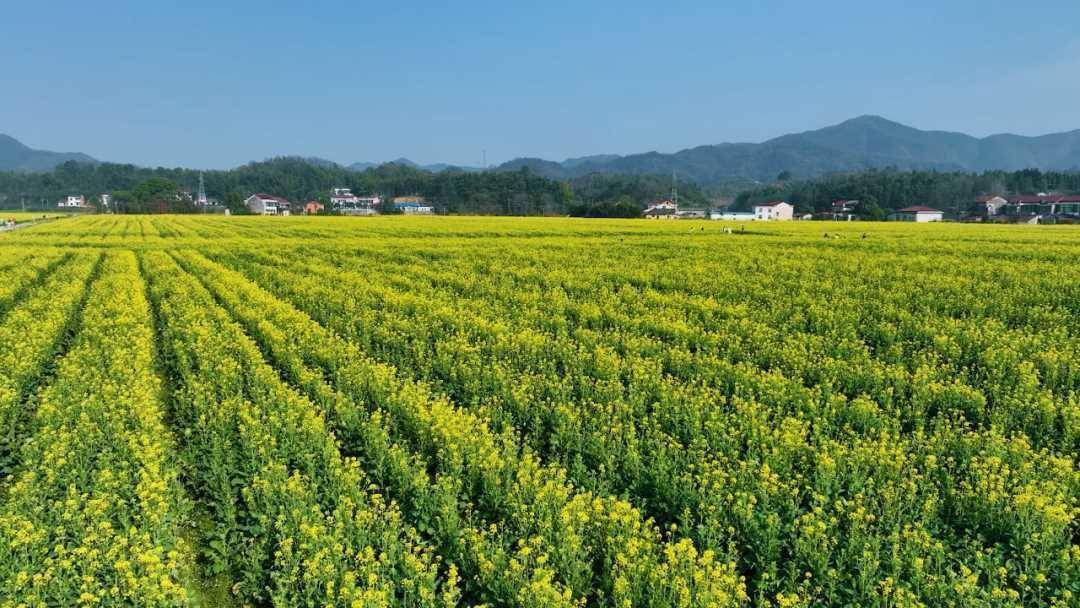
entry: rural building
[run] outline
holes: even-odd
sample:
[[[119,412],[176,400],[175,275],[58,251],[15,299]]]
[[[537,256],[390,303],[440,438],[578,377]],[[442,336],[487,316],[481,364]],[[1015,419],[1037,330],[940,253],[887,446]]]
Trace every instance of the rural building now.
[[[291,205],[289,201],[283,198],[267,194],[257,193],[249,197],[245,202],[248,208],[253,214],[262,215],[289,215]]]
[[[1009,197],[1008,202],[1000,208],[999,213],[1015,217],[1050,216],[1080,216],[1080,195],[1064,195],[1040,193],[1036,195],[1022,195]]]
[[[57,206],[60,208],[76,208],[81,209],[88,208],[90,207],[84,195],[70,195],[60,201]]]
[[[330,200],[332,210],[337,213],[345,215],[374,215],[378,207],[382,201],[380,197],[376,196],[358,196],[352,193],[350,188],[334,188],[331,193]]]
[[[310,201],[304,205],[304,211],[305,215],[315,215],[321,213],[325,208],[323,204],[319,202],[315,201]]]
[[[330,203],[333,208],[343,204],[354,202],[356,197],[349,188],[335,188],[331,190]]]
[[[643,214],[643,217],[650,219],[677,219],[678,205],[672,200],[661,200],[649,204]]]
[[[974,211],[976,215],[988,217],[998,215],[1005,207],[1008,203],[1007,199],[1001,196],[995,195],[989,195],[987,196],[981,196],[976,199],[974,207]]]
[[[785,221],[792,220],[794,216],[794,208],[791,204],[784,201],[775,201],[753,205],[753,213],[757,221]]]
[[[409,215],[430,215],[434,213],[434,207],[426,201],[425,197],[417,196],[398,196],[393,199],[394,206],[404,214]]]
[[[853,200],[841,199],[833,201],[832,206],[832,215],[831,219],[839,221],[851,221],[854,217],[856,211],[860,204],[860,200]]]
[[[922,223],[931,222],[938,222],[943,220],[945,214],[941,211],[927,206],[911,206],[897,211],[889,215],[889,219],[896,221],[902,221]]]

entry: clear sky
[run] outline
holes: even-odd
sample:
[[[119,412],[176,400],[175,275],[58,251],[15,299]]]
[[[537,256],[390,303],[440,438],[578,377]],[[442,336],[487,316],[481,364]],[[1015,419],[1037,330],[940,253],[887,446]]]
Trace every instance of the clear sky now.
[[[526,155],[555,159],[599,153],[669,152],[691,146],[732,141],[759,141],[781,134],[820,127],[862,114],[878,114],[919,128],[957,130],[980,136],[998,132],[1036,134],[1080,128],[1080,4],[1077,0],[735,1],[633,0],[514,2],[317,1],[19,1],[0,8],[0,130],[36,148],[84,152],[100,159],[150,165],[222,168],[285,153],[318,156],[345,163],[408,157],[416,161],[479,164],[484,149],[491,164]]]

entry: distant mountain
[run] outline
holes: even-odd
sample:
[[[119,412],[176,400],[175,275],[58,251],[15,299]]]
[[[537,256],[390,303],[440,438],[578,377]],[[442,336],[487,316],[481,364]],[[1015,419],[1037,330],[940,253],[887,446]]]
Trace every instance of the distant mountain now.
[[[605,155],[569,159],[560,163],[534,158],[516,159],[499,166],[498,170],[515,170],[526,167],[551,178],[569,179],[591,173],[658,174],[667,175],[674,171],[684,178],[706,185],[742,180],[773,180],[780,172],[787,171],[799,178],[876,168],[893,167],[904,170],[923,169],[950,171],[1017,170],[1027,168],[1050,170],[1080,169],[1080,130],[1037,137],[1028,137],[1008,134],[979,138],[959,133],[920,130],[876,116],[863,116],[823,129],[778,137],[762,143],[730,143],[700,146],[668,154],[653,152],[623,156]]]
[[[358,162],[348,165],[348,168],[355,171],[362,171],[378,167],[387,164],[393,164],[400,165],[429,172],[436,173],[446,170],[457,170],[469,172],[482,171],[480,167],[465,167],[444,163],[439,163],[423,165],[418,164],[407,158],[402,157],[395,160],[384,163],[366,162]]]
[[[590,163],[600,163],[613,162],[621,158],[621,156],[608,154],[610,155],[596,155],[566,159],[560,164],[567,168],[572,168]]]
[[[8,135],[0,134],[0,171],[33,172],[46,172],[67,161],[73,161],[89,163],[98,162],[90,156],[80,153],[63,153],[39,150],[34,150]]]

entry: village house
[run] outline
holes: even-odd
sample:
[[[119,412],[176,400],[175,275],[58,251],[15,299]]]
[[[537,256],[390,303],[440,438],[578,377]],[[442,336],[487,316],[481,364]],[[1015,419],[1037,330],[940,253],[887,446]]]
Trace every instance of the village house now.
[[[672,200],[661,200],[649,204],[643,213],[643,217],[650,219],[677,219],[678,205]]]
[[[407,215],[430,215],[434,213],[434,207],[426,201],[425,197],[417,196],[398,196],[393,199],[394,207],[398,210]]]
[[[291,204],[288,200],[276,196],[260,193],[256,193],[249,197],[245,202],[248,208],[253,214],[260,215],[289,215]]]
[[[900,210],[889,215],[889,219],[895,221],[903,221],[920,223],[935,222],[943,221],[945,215],[942,211],[926,206],[911,206]]]
[[[1080,216],[1080,195],[1065,195],[1041,193],[1034,195],[1021,195],[1009,197],[1008,201],[1000,208],[999,213],[1015,217],[1028,217],[1048,215]]]
[[[90,207],[84,195],[70,195],[60,201],[57,206],[60,208],[84,209]]]
[[[331,193],[330,200],[332,210],[337,213],[344,215],[374,215],[381,204],[383,200],[378,196],[358,196],[353,194],[349,188],[334,188]]]
[[[316,215],[322,212],[325,208],[323,204],[319,202],[315,201],[310,201],[305,204],[304,209],[305,215]]]
[[[784,201],[775,201],[771,202],[763,203],[753,205],[753,213],[757,221],[788,221],[793,219],[794,215],[794,208],[791,204]]]
[[[832,202],[832,215],[831,219],[839,221],[851,221],[854,217],[856,211],[860,204],[860,200],[854,200],[840,199]]]
[[[973,208],[974,214],[979,216],[988,217],[999,215],[1008,203],[1007,199],[998,195],[987,195],[976,198]]]

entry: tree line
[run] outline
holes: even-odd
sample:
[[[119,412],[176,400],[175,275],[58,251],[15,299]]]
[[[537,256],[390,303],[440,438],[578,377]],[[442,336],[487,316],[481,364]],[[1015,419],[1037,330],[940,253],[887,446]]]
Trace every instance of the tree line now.
[[[1036,194],[1041,192],[1080,193],[1080,172],[1062,172],[1028,169],[1017,171],[989,171],[980,173],[920,171],[905,171],[886,169],[875,169],[856,173],[835,174],[809,180],[791,181],[780,179],[771,184],[747,190],[737,195],[733,209],[748,209],[754,204],[771,200],[783,199],[793,204],[799,213],[828,212],[834,200],[851,199],[862,201],[861,211],[872,218],[882,217],[890,211],[913,205],[924,205],[955,213],[964,213],[980,195]]]
[[[228,170],[203,171],[175,168],[149,168],[126,164],[67,162],[46,173],[0,172],[0,207],[16,208],[25,202],[29,209],[52,209],[60,199],[76,193],[94,197],[106,192],[113,196],[113,210],[126,213],[197,212],[191,201],[202,175],[207,195],[237,213],[245,212],[244,200],[254,192],[283,196],[299,206],[311,200],[327,203],[331,187],[351,188],[355,194],[379,195],[387,199],[404,195],[421,195],[431,202],[441,214],[638,216],[647,203],[670,194],[670,180],[653,176],[592,175],[565,182],[546,178],[526,168],[512,171],[475,172],[450,170],[434,173],[401,164],[388,164],[361,171],[295,157],[281,157]],[[699,206],[707,206],[707,195],[691,184],[681,186],[681,198]]]

